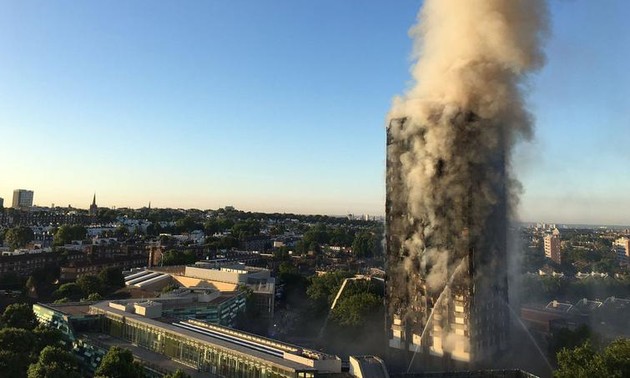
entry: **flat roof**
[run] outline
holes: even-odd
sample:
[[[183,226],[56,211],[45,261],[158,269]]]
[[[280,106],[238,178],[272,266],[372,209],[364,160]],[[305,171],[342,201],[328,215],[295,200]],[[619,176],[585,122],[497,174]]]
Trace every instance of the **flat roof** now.
[[[65,315],[77,316],[90,315],[89,311],[89,307],[96,302],[67,302],[69,303],[55,304],[51,304],[35,303],[38,305],[45,308],[59,312]]]
[[[96,345],[102,345],[106,347],[118,346],[131,351],[134,356],[148,363],[148,367],[152,368],[156,367],[173,372],[179,369],[193,378],[200,378],[207,377],[207,373],[203,373],[189,367],[172,359],[164,358],[164,355],[149,350],[132,344],[126,341],[109,336],[105,336],[99,333],[81,333],[81,336],[90,340]]]
[[[144,317],[131,313],[119,310],[109,307],[108,301],[92,304],[92,307],[104,312],[114,314],[119,316],[123,316],[127,319],[165,330],[166,332],[180,336],[190,340],[228,350],[247,358],[252,358],[285,369],[296,371],[318,371],[315,368],[268,354],[248,347],[197,332],[184,328],[178,327],[172,324],[162,322]]]
[[[191,301],[193,302],[182,302],[181,299],[192,298],[197,294],[193,293],[186,293],[180,296],[166,297],[162,297],[144,298],[144,300],[152,300],[153,302],[162,303],[165,309],[169,309],[179,307],[185,308],[192,307],[217,306],[237,296],[238,292],[231,291],[233,292],[223,292],[218,296],[207,302]],[[131,303],[137,303],[139,298],[132,299],[127,299],[121,300]]]

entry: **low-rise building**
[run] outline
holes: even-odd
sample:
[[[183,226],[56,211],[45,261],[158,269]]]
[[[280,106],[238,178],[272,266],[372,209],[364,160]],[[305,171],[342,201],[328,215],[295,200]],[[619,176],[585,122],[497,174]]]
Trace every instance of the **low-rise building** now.
[[[264,318],[273,319],[275,298],[275,278],[271,276],[271,272],[267,269],[252,267],[241,264],[234,264],[222,266],[214,266],[203,262],[199,262],[193,266],[186,266],[184,274],[185,278],[200,279],[219,287],[232,287],[232,290],[236,290],[240,286],[244,286],[251,290],[253,295],[253,301],[256,308]],[[184,278],[179,278],[181,282],[185,282]]]
[[[60,281],[73,281],[80,277],[90,275],[97,275],[101,270],[109,268],[119,268],[122,270],[127,270],[133,268],[146,266],[146,257],[141,255],[136,256],[124,256],[113,258],[109,258],[93,260],[72,261],[60,267]]]
[[[69,252],[63,255],[61,253],[53,252],[48,249],[42,249],[33,251],[29,250],[25,251],[20,250],[9,252],[3,252],[0,258],[0,276],[12,272],[20,276],[29,276],[36,270],[58,265],[62,258],[68,261],[78,261],[83,259],[83,254],[79,252]]]
[[[40,321],[63,332],[67,341],[72,343],[73,349],[87,367],[94,371],[108,348],[115,345],[130,349],[136,358],[150,371],[162,374],[180,369],[196,378],[205,376],[274,378],[278,377],[312,378],[320,374],[341,374],[341,360],[336,356],[198,320],[173,320],[163,316],[161,306],[152,300],[152,302],[101,302],[82,305],[34,305],[34,312]]]

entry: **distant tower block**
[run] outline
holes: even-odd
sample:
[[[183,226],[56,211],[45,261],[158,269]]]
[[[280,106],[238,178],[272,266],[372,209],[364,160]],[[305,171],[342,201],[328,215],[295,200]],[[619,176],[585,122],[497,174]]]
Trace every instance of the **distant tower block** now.
[[[94,194],[92,203],[89,208],[89,215],[92,216],[96,216],[98,212],[98,207],[96,203],[96,195]]]
[[[544,238],[544,246],[545,256],[558,264],[561,264],[561,241],[560,237],[558,233],[554,232],[553,234],[547,235]]]
[[[12,207],[15,209],[27,209],[33,206],[34,191],[30,190],[20,189],[16,189],[13,193]]]

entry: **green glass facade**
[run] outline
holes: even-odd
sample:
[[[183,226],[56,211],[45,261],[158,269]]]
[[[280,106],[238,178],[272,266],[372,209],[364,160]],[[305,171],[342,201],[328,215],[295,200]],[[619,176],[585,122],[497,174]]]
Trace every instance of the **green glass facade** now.
[[[98,367],[103,356],[110,347],[104,343],[111,337],[158,354],[211,377],[248,378],[313,378],[317,376],[317,371],[307,366],[272,357],[268,359],[259,353],[250,353],[248,349],[227,347],[215,343],[211,340],[206,341],[203,335],[198,337],[184,335],[171,325],[144,318],[135,318],[106,307],[90,306],[88,314],[85,310],[87,306],[80,311],[71,311],[72,306],[35,304],[33,310],[39,320],[49,326],[60,330],[64,335],[65,342],[70,344],[86,370],[93,371]],[[220,318],[228,319],[238,310],[239,302],[234,300],[232,303],[225,302],[223,309],[216,312],[218,319],[217,323],[221,324]],[[158,372],[150,376],[160,377],[165,371],[149,369],[151,362],[143,361],[147,372]]]
[[[78,333],[89,331],[99,327],[100,320],[100,316],[90,315],[91,314],[72,315],[68,315],[63,312],[63,306],[59,306],[58,309],[47,307],[46,305],[38,304],[33,304],[33,311],[38,320],[50,327],[55,328],[61,331],[64,337],[65,341],[74,342],[77,338]]]
[[[218,377],[251,378],[275,378],[288,377],[311,378],[315,377],[315,371],[298,371],[277,366],[273,364],[264,362],[246,355],[223,349],[211,344],[189,339],[160,327],[156,327],[111,313],[106,315],[103,331],[113,337],[123,339],[133,344],[164,355],[176,361],[205,373]]]
[[[61,331],[63,336],[62,342],[72,346],[72,350],[79,359],[83,368],[89,371],[94,371],[98,366],[102,358],[107,350],[91,344],[83,340],[79,336],[81,332],[92,331],[102,328],[102,317],[97,315],[70,315],[66,314],[62,311],[64,307],[60,306],[56,309],[48,307],[42,304],[33,304],[33,311],[39,321],[49,327],[57,329]]]
[[[187,306],[168,308],[167,306],[163,311],[163,317],[167,317],[182,320],[192,319],[203,320],[215,324],[226,326],[233,326],[237,313],[244,310],[246,304],[245,295],[241,293],[219,304],[210,304],[194,306]]]

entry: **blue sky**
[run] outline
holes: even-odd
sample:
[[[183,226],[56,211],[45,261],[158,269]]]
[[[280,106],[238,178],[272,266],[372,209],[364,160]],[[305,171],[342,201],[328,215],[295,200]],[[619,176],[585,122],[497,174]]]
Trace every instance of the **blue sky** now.
[[[384,213],[384,120],[393,96],[402,93],[409,84],[411,42],[406,32],[415,21],[420,0],[220,1],[120,1],[92,2],[24,0],[0,2],[0,196],[9,202],[13,188],[34,189],[36,204],[87,207],[95,191],[100,206],[141,206],[214,208],[230,205],[247,210],[337,214],[354,213]],[[531,80],[529,103],[538,123],[536,139],[516,151],[514,167],[524,187],[519,213],[522,219],[561,222],[630,223],[629,133],[630,110],[630,81],[627,69],[630,27],[623,17],[630,13],[630,4],[622,0],[608,0],[605,7],[588,0],[552,1],[553,35],[547,46],[548,66]]]

